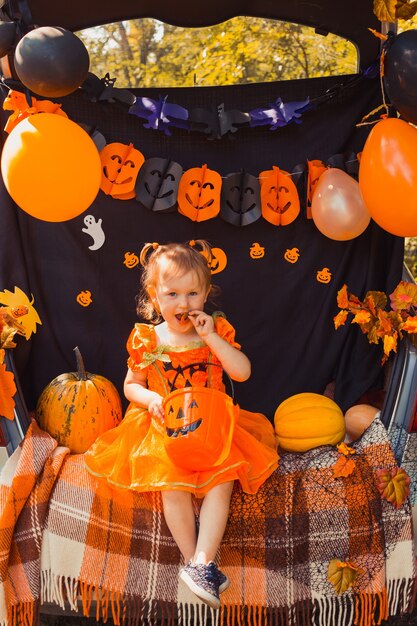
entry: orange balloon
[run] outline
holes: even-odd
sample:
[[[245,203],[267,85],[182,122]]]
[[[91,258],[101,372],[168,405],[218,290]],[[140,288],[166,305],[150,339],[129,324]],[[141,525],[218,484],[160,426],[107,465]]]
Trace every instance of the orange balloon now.
[[[78,124],[64,117],[49,113],[39,113],[24,119],[13,129],[6,140],[1,157],[1,170],[5,185],[10,195],[19,207],[34,217],[45,221],[58,222],[69,220],[84,212],[93,202],[100,188],[101,176],[101,164],[98,151],[92,139]]]
[[[406,122],[395,118],[388,118],[377,123],[370,132],[362,153],[359,169],[359,183],[365,204],[371,216],[380,227],[393,234],[402,237],[417,236],[417,130]]]

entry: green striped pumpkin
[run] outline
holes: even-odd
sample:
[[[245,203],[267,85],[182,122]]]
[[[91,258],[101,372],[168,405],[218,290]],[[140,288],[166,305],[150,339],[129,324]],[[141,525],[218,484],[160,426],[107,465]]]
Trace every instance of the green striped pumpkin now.
[[[75,350],[77,363],[77,371],[62,374],[53,379],[42,392],[37,403],[36,414],[40,427],[57,440],[60,445],[68,447],[72,453],[83,453],[88,449],[100,434],[116,426],[122,418],[122,410],[120,397],[115,387],[109,380],[102,376],[86,372],[81,354],[77,346]]]

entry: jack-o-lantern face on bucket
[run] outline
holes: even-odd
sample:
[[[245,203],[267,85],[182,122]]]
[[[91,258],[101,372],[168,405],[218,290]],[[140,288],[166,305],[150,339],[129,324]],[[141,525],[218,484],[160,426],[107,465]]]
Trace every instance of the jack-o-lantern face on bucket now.
[[[198,413],[198,404],[194,397],[190,402],[186,412],[182,406],[174,406],[173,402],[166,408],[165,423],[166,433],[169,438],[173,437],[186,436],[201,426],[202,422],[202,418],[198,417],[194,418]]]
[[[133,144],[126,145],[121,143],[112,143],[105,146],[100,152],[100,156],[102,167],[102,176],[100,188],[106,194],[119,199],[130,199],[135,197],[135,193],[134,188],[139,171],[144,161],[144,157],[142,153],[133,147]]]
[[[262,216],[269,222],[277,226],[280,225],[284,226],[289,224],[295,220],[299,214],[300,210],[300,203],[297,189],[293,181],[288,172],[281,170],[274,165],[272,170],[265,171],[260,173],[259,177],[261,188],[261,194]]]
[[[195,386],[176,390],[167,395],[163,401],[165,430],[164,439],[165,450],[170,459],[179,467],[198,471],[208,469],[220,464],[226,459],[230,452],[233,431],[238,409],[231,397],[220,391],[212,388]]]
[[[199,168],[192,168],[184,172],[181,178],[178,191],[178,212],[194,221],[201,222],[217,216],[220,210],[220,197],[222,181],[220,174],[208,168],[206,164]]]
[[[174,161],[167,159],[156,157],[146,159],[140,170],[136,183],[136,199],[145,207],[155,212],[171,212],[176,210],[178,190],[183,170],[182,166]]]

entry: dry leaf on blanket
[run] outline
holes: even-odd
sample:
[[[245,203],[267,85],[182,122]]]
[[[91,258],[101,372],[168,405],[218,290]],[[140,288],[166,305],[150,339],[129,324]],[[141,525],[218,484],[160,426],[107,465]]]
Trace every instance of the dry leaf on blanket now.
[[[341,477],[346,477],[350,475],[354,471],[355,467],[355,461],[352,459],[344,456],[340,456],[333,468],[334,475],[336,478]]]
[[[405,502],[410,492],[410,478],[406,472],[401,468],[396,467],[391,470],[385,469],[381,469],[376,472],[377,476],[377,486],[380,493],[383,498],[392,503],[395,508],[399,509]]]
[[[334,586],[336,593],[341,594],[345,592],[354,582],[358,573],[358,568],[352,563],[348,561],[344,562],[334,558],[329,564],[328,571],[328,581]]]

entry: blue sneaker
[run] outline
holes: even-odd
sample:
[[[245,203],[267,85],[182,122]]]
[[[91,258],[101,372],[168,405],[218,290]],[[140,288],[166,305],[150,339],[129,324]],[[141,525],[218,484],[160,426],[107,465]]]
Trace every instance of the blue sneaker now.
[[[216,566],[219,585],[219,592],[220,594],[224,592],[230,585],[230,581],[226,575]]]
[[[219,582],[218,569],[214,562],[207,564],[201,564],[190,562],[181,570],[180,577],[193,593],[209,606],[215,609],[218,609],[222,606],[219,598]]]

